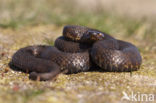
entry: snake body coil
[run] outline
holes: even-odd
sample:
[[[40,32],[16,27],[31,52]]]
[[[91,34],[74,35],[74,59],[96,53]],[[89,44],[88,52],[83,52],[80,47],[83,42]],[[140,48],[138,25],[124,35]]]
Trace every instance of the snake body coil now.
[[[67,73],[76,73],[86,71],[88,71],[90,68],[94,63],[98,65],[101,69],[108,71],[124,72],[125,71],[133,71],[138,70],[141,64],[142,60],[141,56],[137,48],[132,44],[124,41],[118,40],[105,33],[98,30],[82,26],[76,26],[68,25],[64,27],[63,32],[63,36],[60,37],[56,39],[55,43],[55,47],[42,45],[29,46],[24,48],[19,49],[13,56],[11,61],[9,64],[11,68],[20,70],[25,72],[29,72],[30,74],[30,78],[34,80],[38,78],[41,80],[48,80],[53,78],[58,74],[62,72]]]

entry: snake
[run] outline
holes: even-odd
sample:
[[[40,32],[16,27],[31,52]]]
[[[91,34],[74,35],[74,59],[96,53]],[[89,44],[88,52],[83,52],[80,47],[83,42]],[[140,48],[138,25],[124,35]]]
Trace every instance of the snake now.
[[[36,45],[28,46],[21,48],[14,53],[10,62],[9,63],[10,68],[14,70],[19,70],[24,72],[29,73],[29,78],[33,80],[39,80],[43,81],[47,80],[51,80],[57,77],[58,74],[62,73],[69,74],[89,71],[92,66],[96,65],[102,70],[112,72],[129,72],[138,70],[140,67],[142,62],[142,58],[140,53],[136,46],[128,42],[116,39],[108,34],[104,32],[84,26],[74,25],[66,25],[63,29],[63,35],[59,37],[55,40],[54,46],[44,45]]]

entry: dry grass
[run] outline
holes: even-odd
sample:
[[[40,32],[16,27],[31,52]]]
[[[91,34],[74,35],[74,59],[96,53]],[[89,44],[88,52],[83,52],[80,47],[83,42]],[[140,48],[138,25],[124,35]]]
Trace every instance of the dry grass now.
[[[153,43],[143,42],[141,39],[140,41],[133,37],[126,38],[118,36],[118,37],[131,42],[138,46],[141,52],[143,58],[143,62],[142,66],[140,70],[131,74],[129,73],[113,73],[89,72],[70,75],[59,75],[56,81],[38,82],[32,81],[28,79],[28,75],[20,72],[15,72],[8,68],[7,64],[10,59],[12,54],[18,49],[22,47],[27,45],[40,44],[47,44],[47,38],[55,38],[61,34],[62,26],[60,29],[50,25],[44,26],[27,27],[18,30],[4,29],[0,30],[1,36],[5,36],[5,41],[1,41],[1,44],[3,44],[3,48],[0,52],[5,54],[1,59],[0,84],[0,102],[4,101],[4,99],[6,103],[12,103],[12,100],[14,100],[14,103],[42,103],[46,102],[47,103],[55,102],[56,103],[68,103],[79,102],[96,103],[94,102],[102,103],[103,101],[108,102],[121,102],[122,92],[125,91],[130,94],[132,91],[136,93],[138,92],[143,93],[155,93],[156,83],[156,60],[153,58],[156,58],[155,53],[156,49]],[[146,48],[145,45],[149,45]]]
[[[156,6],[155,8],[156,1],[154,0],[147,0],[149,1],[145,0],[95,0],[97,1],[93,0],[75,0],[76,2],[77,4],[78,2],[78,7],[80,7],[80,5],[82,9],[86,9],[90,11],[93,11],[99,9],[105,10],[110,12],[111,13],[116,12],[121,15],[129,17],[132,17],[136,19],[145,18],[154,21],[156,20],[154,20],[156,16]]]
[[[112,6],[116,5],[117,11],[124,10],[122,13],[126,10],[127,5],[131,6],[136,9],[129,9],[138,13],[136,14],[140,13],[137,18],[144,17],[143,15],[150,15],[149,9],[143,14],[138,11],[142,9],[148,8],[154,8],[149,6],[150,4],[145,5],[148,2],[144,0],[142,2],[142,7],[138,6],[140,2],[132,0],[131,2],[126,0],[126,1],[121,0],[112,2],[114,0],[98,0],[102,2],[102,3],[92,0],[88,3],[84,0],[80,0],[78,1],[74,0],[69,2],[73,4],[76,3],[77,5],[73,7],[65,0],[61,4],[59,0],[52,0],[54,1],[46,0],[0,0],[0,13],[1,11],[0,20],[0,79],[0,102],[7,103],[53,103],[101,103],[106,102],[113,103],[130,102],[128,101],[121,101],[122,93],[124,91],[129,94],[133,91],[134,92],[147,93],[151,93],[156,94],[156,41],[154,41],[156,36],[155,25],[154,21],[145,21],[145,19],[138,20],[132,19],[126,17],[130,15],[134,16],[133,12],[132,14],[127,12],[127,16],[112,14],[116,11],[111,10],[111,4]],[[43,82],[33,81],[29,80],[28,75],[20,72],[16,72],[10,69],[7,65],[12,56],[14,52],[20,48],[28,45],[39,44],[43,44],[52,45],[54,40],[62,33],[62,29],[64,24],[76,24],[83,25],[91,27],[96,28],[109,33],[116,38],[131,42],[136,45],[139,49],[143,58],[143,62],[141,67],[139,71],[133,72],[132,74],[128,73],[90,72],[81,73],[69,75],[59,75],[56,81],[49,81]],[[83,7],[88,8],[87,11],[81,11]],[[152,9],[151,14],[153,17],[155,11]],[[155,1],[151,0],[151,6]],[[119,5],[121,2],[125,4],[121,6]]]

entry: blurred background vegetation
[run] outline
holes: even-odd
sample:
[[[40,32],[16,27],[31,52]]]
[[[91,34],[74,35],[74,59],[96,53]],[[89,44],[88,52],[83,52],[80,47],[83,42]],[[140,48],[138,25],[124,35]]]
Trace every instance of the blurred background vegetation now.
[[[153,40],[155,36],[156,30],[154,29],[156,26],[154,19],[156,13],[156,9],[151,6],[155,3],[155,0],[150,0],[150,4],[145,0],[131,0],[133,1],[123,0],[116,1],[110,0],[75,0],[0,0],[0,27],[3,28],[8,28],[17,29],[25,26],[29,26],[44,25],[51,24],[57,26],[62,26],[68,24],[72,24],[88,26],[94,28],[104,31],[111,34],[119,34],[123,36],[128,36],[135,35],[140,39]]]

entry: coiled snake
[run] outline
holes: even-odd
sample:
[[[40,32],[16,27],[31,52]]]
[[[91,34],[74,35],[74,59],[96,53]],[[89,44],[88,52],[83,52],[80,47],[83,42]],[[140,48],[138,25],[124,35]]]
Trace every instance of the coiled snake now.
[[[72,25],[68,25],[64,27],[63,32],[63,36],[60,37],[55,40],[55,45],[53,46],[39,45],[29,46],[19,49],[13,56],[9,64],[9,66],[13,69],[21,70],[21,71],[25,72],[30,73],[29,78],[35,80],[38,78],[41,80],[49,80],[55,77],[60,73],[76,73],[80,72],[87,71],[94,65],[98,65],[101,69],[108,71],[121,72],[133,71],[138,70],[141,64],[142,60],[141,56],[137,48],[132,44],[124,41],[118,40],[105,33],[95,29],[88,28],[88,27]]]

